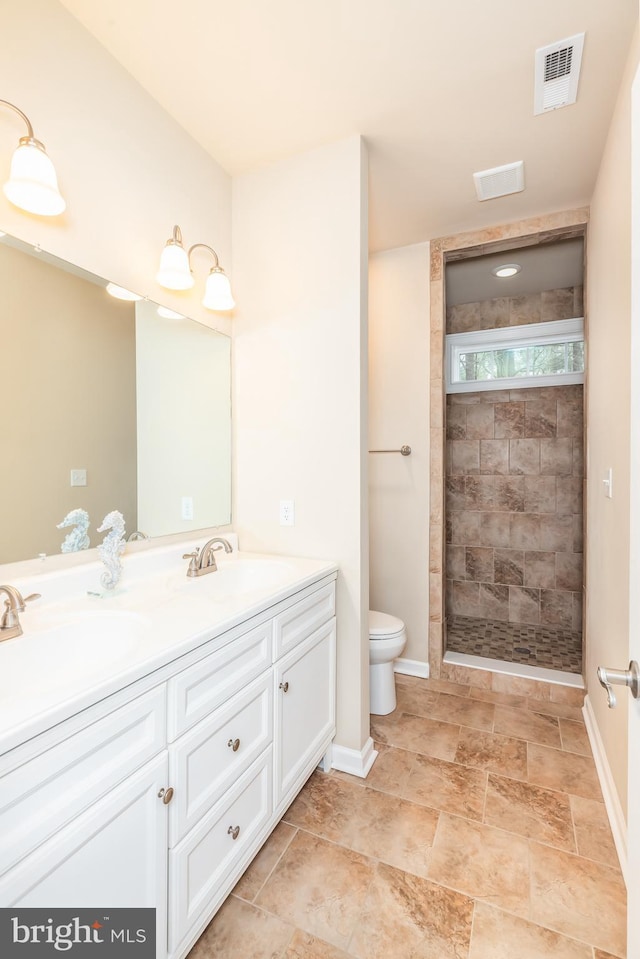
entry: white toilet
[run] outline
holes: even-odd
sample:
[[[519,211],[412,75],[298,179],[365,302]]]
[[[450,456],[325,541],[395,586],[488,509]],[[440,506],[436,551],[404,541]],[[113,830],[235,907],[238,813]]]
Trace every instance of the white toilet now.
[[[406,643],[406,628],[403,621],[392,615],[369,610],[370,707],[370,712],[377,715],[387,715],[396,708],[396,696],[394,670],[394,661],[402,652]]]

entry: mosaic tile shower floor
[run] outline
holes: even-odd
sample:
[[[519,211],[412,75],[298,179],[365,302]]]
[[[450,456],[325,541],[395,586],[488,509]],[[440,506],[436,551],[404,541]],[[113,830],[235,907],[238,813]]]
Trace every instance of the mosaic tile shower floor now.
[[[447,649],[455,652],[576,673],[580,673],[582,668],[582,633],[559,627],[516,624],[458,616],[449,619],[447,625]]]

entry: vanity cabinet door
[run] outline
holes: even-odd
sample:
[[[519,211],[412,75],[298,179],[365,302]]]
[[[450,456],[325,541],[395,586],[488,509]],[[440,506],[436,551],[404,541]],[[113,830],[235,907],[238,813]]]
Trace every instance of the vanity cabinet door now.
[[[169,785],[167,753],[162,753],[105,796],[0,878],[0,906],[56,908],[101,908],[105,909],[131,906],[156,908],[156,956],[160,959],[166,955],[167,863],[168,809],[157,793]]]
[[[301,787],[328,747],[335,732],[335,649],[336,627],[334,618],[318,629],[275,665],[275,806],[282,811]]]

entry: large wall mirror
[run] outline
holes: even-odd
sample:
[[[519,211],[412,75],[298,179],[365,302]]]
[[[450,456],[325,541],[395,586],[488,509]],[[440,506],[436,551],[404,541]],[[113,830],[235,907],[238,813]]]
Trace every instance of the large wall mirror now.
[[[0,483],[0,564],[58,553],[67,532],[56,527],[70,510],[85,509],[90,515],[90,546],[97,546],[103,537],[95,532],[106,513],[117,508],[125,517],[127,535],[137,531],[149,537],[228,524],[231,517],[231,455],[230,338],[187,318],[161,316],[156,305],[148,301],[128,302],[112,298],[105,289],[108,282],[3,234],[0,238],[0,342],[1,346],[0,405],[2,411]]]

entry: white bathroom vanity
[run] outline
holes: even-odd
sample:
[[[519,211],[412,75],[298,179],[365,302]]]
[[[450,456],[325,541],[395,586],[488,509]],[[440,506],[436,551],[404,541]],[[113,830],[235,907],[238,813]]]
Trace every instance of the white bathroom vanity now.
[[[235,552],[218,560],[218,571],[188,580],[182,553],[195,545],[192,539],[126,556],[122,585],[111,595],[98,597],[99,563],[25,577],[13,583],[24,593],[42,594],[20,617],[25,635],[0,644],[0,905],[30,907],[156,907],[158,959],[183,959],[328,749],[335,732],[335,564],[321,561]]]

